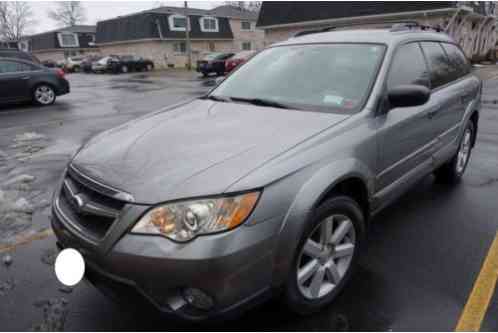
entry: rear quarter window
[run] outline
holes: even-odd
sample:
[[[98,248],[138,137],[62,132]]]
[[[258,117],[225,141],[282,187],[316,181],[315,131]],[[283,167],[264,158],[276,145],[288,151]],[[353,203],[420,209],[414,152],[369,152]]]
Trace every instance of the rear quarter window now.
[[[445,52],[440,43],[436,42],[423,42],[420,43],[429,64],[431,76],[431,85],[433,89],[444,85],[456,79],[454,70],[454,66],[450,62]]]
[[[470,64],[464,53],[457,46],[453,44],[445,43],[441,44],[446,52],[454,73],[455,78],[459,78],[464,76],[470,73]]]

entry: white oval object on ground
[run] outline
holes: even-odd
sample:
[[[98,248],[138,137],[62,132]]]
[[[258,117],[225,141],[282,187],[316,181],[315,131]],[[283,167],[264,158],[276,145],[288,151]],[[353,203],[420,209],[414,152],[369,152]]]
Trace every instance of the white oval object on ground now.
[[[80,282],[84,276],[85,268],[85,263],[83,258],[79,251],[69,248],[61,251],[58,255],[55,262],[55,272],[58,279],[61,283],[67,286],[73,286]]]

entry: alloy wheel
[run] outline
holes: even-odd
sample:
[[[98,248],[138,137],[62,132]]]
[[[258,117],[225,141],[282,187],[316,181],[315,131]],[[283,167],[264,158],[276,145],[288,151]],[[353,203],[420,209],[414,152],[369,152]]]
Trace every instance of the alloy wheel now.
[[[350,218],[344,215],[335,214],[322,221],[311,233],[304,245],[298,258],[297,275],[297,281],[298,287],[303,296],[309,299],[316,299],[324,297],[334,290],[342,280],[350,267],[354,252],[356,243],[356,236],[354,226]]]
[[[45,85],[40,85],[42,86],[37,87],[35,91],[35,98],[37,102],[43,105],[47,105],[52,104],[55,98],[55,94],[54,90],[50,87]]]
[[[471,141],[472,133],[470,129],[471,128],[467,128],[464,133],[464,135],[458,151],[457,156],[456,170],[459,174],[463,172],[468,162],[470,156],[471,146]]]

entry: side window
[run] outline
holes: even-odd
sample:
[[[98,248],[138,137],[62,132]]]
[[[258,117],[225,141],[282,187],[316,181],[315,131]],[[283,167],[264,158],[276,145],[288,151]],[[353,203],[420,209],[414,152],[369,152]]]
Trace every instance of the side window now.
[[[432,88],[436,88],[443,85],[447,84],[455,79],[455,74],[452,66],[442,47],[439,43],[435,42],[422,42],[421,45],[424,52],[428,60],[431,72],[431,82]]]
[[[413,84],[422,85],[430,88],[430,78],[423,54],[418,43],[411,43],[401,46],[394,55],[394,59],[390,69],[388,80],[388,88],[400,85]]]
[[[459,49],[456,45],[447,43],[443,43],[441,44],[446,52],[450,62],[456,74],[456,77],[459,78],[469,74],[470,70],[470,64],[463,52]]]
[[[31,66],[32,65],[17,62],[9,61],[0,61],[0,73],[10,73],[21,72],[30,71],[35,69],[35,67]]]

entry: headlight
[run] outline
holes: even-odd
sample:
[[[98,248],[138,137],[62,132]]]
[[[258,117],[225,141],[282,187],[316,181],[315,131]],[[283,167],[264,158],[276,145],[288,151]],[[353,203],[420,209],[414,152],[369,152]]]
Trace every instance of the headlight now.
[[[232,229],[244,222],[252,211],[259,197],[260,192],[252,192],[230,197],[226,197],[194,200],[168,204],[156,207],[145,214],[139,221],[132,230],[133,233],[150,234],[159,234],[176,241],[188,241],[199,235],[219,232]]]

